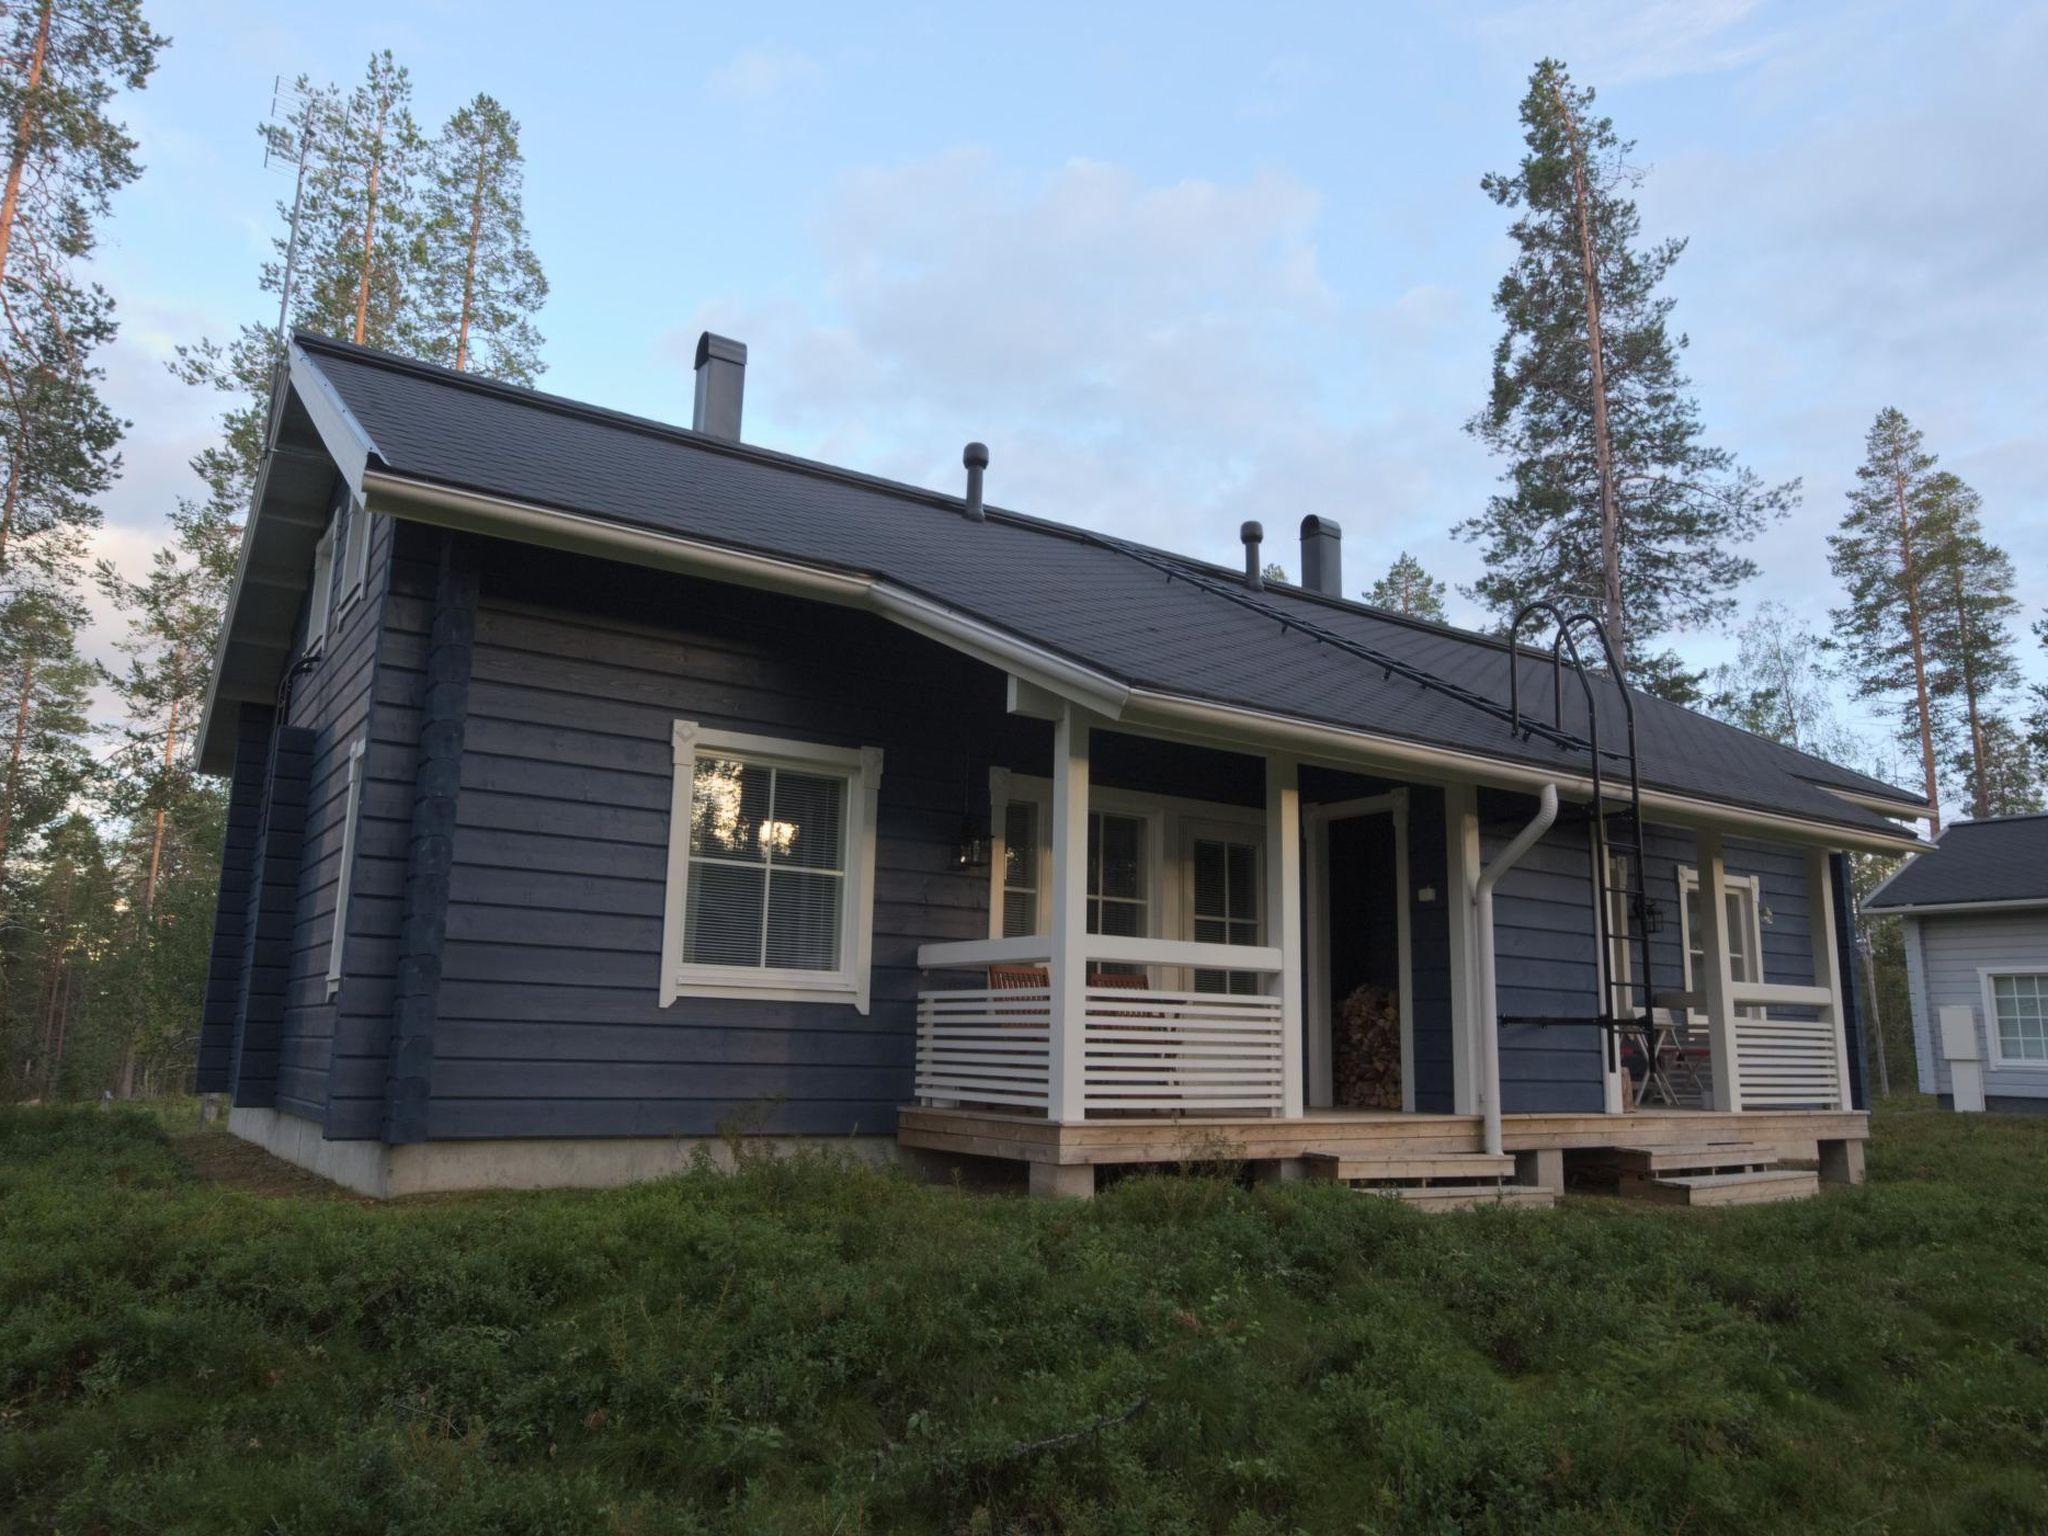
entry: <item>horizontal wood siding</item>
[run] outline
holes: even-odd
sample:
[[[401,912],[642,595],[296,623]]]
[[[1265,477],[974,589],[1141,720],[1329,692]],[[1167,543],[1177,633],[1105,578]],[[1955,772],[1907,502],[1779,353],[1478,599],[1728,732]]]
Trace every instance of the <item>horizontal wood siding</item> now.
[[[361,595],[341,608],[339,588],[321,658],[293,681],[287,722],[311,732],[314,742],[280,1049],[277,1109],[325,1123],[328,1112],[336,1019],[349,987],[344,973],[342,993],[330,997],[327,978],[344,839],[351,746],[370,730],[372,692],[394,530],[390,518],[372,517],[365,583]],[[366,756],[351,893],[350,934],[343,944],[348,967],[361,962],[365,927],[375,933],[395,894],[372,858],[380,843],[384,796],[378,786],[401,768],[394,754],[373,742]],[[337,579],[343,574],[341,552],[336,550]]]
[[[389,1062],[417,774],[421,712],[438,556],[445,535],[439,530],[398,520],[378,519],[387,540],[372,551],[382,568],[373,658],[367,673],[368,696],[356,730],[368,734],[342,987],[330,1010],[329,1064],[324,1111],[326,1134],[333,1139],[379,1139],[384,1133]]]
[[[910,1091],[918,944],[986,936],[987,870],[961,871],[953,863],[965,804],[984,805],[993,743],[1015,742],[1026,767],[1041,727],[1007,717],[998,673],[869,616],[777,596],[495,544],[484,546],[438,1005],[428,1134],[434,1138],[709,1134],[728,1124],[792,1133],[887,1134]],[[671,722],[682,717],[723,729],[882,750],[870,1015],[846,1005],[687,998],[659,1007],[659,966],[672,774]]]
[[[1495,886],[1494,927],[1498,1007],[1501,1013],[1589,1018],[1599,1011],[1593,901],[1584,822],[1574,820],[1569,806],[1560,820]],[[1500,1029],[1501,1102],[1504,1112],[1597,1111],[1603,1107],[1601,1036],[1595,1027],[1517,1026]],[[1490,865],[1535,814],[1534,798],[1482,791],[1479,806],[1482,869]]]
[[[231,1089],[235,1022],[241,1004],[248,904],[255,868],[271,730],[275,712],[262,704],[243,703],[237,707],[234,748],[214,923],[200,1023],[195,1092],[224,1092]]]
[[[309,771],[316,746],[313,732],[298,727],[281,727],[270,736],[243,926],[243,958],[231,1039],[229,1082],[233,1105],[270,1108],[277,1104],[282,1024],[286,1011],[292,932],[302,860]]]
[[[1924,1090],[1946,1095],[1953,1092],[1952,1073],[1940,1049],[1939,1010],[1945,1006],[1969,1007],[1978,1032],[1986,1096],[2022,1100],[2048,1098],[2048,1068],[1993,1067],[1980,976],[1982,970],[2048,970],[2048,908],[2032,910],[1937,914],[1908,918],[1907,949],[1917,962],[1911,968],[1915,1034]]]

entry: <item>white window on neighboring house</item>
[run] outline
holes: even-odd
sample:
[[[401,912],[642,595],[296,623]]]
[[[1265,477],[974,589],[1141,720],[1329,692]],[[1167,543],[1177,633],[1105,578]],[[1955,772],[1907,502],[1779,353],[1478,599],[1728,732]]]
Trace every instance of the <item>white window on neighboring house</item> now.
[[[326,992],[330,998],[338,992],[342,977],[348,906],[352,887],[352,874],[357,842],[367,740],[359,738],[349,749],[346,773],[347,777],[342,824],[343,831],[326,979]]]
[[[2048,1068],[2048,971],[1988,971],[1982,973],[1986,1026],[1992,1066]]]
[[[1760,879],[1756,875],[1724,875],[1726,910],[1723,926],[1730,955],[1730,980],[1736,983],[1761,982]],[[1706,967],[1703,932],[1699,912],[1700,891],[1697,870],[1683,867],[1678,871],[1682,897],[1681,921],[1685,948],[1685,990],[1703,990]],[[1747,1015],[1757,1010],[1743,1009]]]
[[[674,777],[661,998],[664,1006],[685,995],[850,1002],[867,1012],[873,913],[874,836],[882,758],[880,748],[849,749],[713,730],[680,720],[674,726]]]
[[[304,653],[309,656],[322,650],[327,634],[334,575],[334,528],[331,524],[315,546]]]

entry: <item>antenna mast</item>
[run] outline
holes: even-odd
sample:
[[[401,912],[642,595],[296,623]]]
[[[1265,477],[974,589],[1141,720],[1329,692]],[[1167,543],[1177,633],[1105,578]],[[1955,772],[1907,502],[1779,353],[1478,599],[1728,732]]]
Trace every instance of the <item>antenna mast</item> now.
[[[296,115],[296,154],[288,154],[279,146],[283,135],[266,133],[265,170],[293,170],[295,186],[281,286],[280,313],[277,328],[277,346],[280,357],[286,345],[298,249],[306,171],[314,141],[313,94],[283,85],[281,76],[275,76],[270,114],[271,123],[290,128]]]

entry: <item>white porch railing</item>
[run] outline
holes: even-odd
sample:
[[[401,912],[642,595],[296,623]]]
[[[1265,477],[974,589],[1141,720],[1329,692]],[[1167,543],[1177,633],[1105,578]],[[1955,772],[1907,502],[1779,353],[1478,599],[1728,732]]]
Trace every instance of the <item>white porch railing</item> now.
[[[1085,986],[1080,1031],[1082,1112],[1282,1112],[1285,1043],[1282,999],[1276,995],[1187,990],[1171,985]],[[1052,994],[1049,986],[1011,989],[967,988],[925,990],[919,997],[915,1091],[922,1100],[995,1104],[1045,1110],[1050,1101]],[[1212,971],[1273,976],[1281,970],[1280,952],[1272,947],[1090,937],[1085,960],[1091,975],[1102,965],[1142,965],[1152,974]],[[923,946],[918,959],[928,969],[972,969],[986,965],[1045,963],[1046,940],[1039,938]]]
[[[1734,1077],[1741,1107],[1764,1109],[1847,1107],[1847,1086],[1841,1075],[1842,1043],[1830,988],[1817,986],[1735,982],[1729,988],[1730,1002],[1741,1011],[1733,1017]],[[1694,991],[1660,993],[1656,999],[1658,1007],[1697,1011],[1706,1004],[1703,993]],[[1816,1018],[1800,1019],[1772,1015],[1766,1010],[1773,1006],[1816,1010]],[[1715,1060],[1709,1070],[1719,1073],[1725,1065]]]

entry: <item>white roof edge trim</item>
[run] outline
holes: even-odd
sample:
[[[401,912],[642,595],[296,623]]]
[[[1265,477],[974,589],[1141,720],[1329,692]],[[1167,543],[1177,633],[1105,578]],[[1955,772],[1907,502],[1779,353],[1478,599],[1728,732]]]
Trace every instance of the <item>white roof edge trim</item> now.
[[[367,461],[379,453],[373,439],[314,361],[295,341],[288,346],[290,384],[297,391],[324,445],[352,491],[359,498],[364,495]]]
[[[1513,762],[1354,729],[1324,725],[1260,711],[1135,689],[1128,719],[1135,724],[1155,721],[1193,726],[1187,733],[1218,743],[1233,740],[1241,744],[1252,729],[1296,750],[1315,754],[1334,766],[1357,768],[1361,761],[1442,780],[1448,767],[1464,778],[1502,788],[1540,792],[1544,784],[1556,784],[1563,793],[1591,796],[1590,776]],[[1903,828],[1894,834],[1716,802],[1663,790],[1644,789],[1645,811],[1657,810],[1675,824],[1732,827],[1839,848],[1897,853],[1923,850],[1931,846]]]
[[[1927,807],[1914,802],[1875,795],[1801,776],[1804,781],[1861,808],[1883,815],[1911,819],[1925,819],[1929,814]]]
[[[515,536],[524,542],[670,569],[867,609],[1042,686],[1108,719],[1138,725],[1150,722],[1244,750],[1248,737],[1291,748],[1316,750],[1326,761],[1357,766],[1361,758],[1421,770],[1425,777],[1443,778],[1447,771],[1502,787],[1521,788],[1556,782],[1562,790],[1590,794],[1587,777],[1305,720],[1138,688],[1020,639],[992,625],[875,577],[840,572],[673,534],[627,527],[601,518],[373,471],[364,476],[372,511],[472,532]],[[1646,790],[1644,800],[1682,822],[1744,827],[1835,847],[1897,852],[1929,847],[1904,828],[1892,835],[1779,813],[1750,810],[1663,791]]]
[[[2048,908],[2048,895],[2032,897],[1979,901],[1933,903],[1878,907],[1872,904],[1882,886],[1861,904],[1866,916],[1878,917],[2007,910],[2019,910]]]

